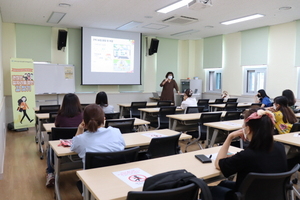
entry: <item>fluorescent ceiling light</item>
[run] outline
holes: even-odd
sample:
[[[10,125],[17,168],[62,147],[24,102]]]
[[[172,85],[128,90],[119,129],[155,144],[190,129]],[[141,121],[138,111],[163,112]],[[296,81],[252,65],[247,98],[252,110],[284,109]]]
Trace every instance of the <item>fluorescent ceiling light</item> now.
[[[128,23],[121,26],[116,29],[119,30],[126,30],[136,27],[141,24],[142,24],[142,22],[132,21]]]
[[[241,22],[254,19],[262,17],[264,17],[264,15],[260,14],[256,14],[252,15],[236,19],[223,22],[221,22],[221,24],[226,25],[228,25]]]
[[[160,9],[155,12],[166,13],[167,13],[182,7],[185,6],[193,0],[182,0],[180,1],[179,1],[175,3]]]
[[[199,32],[199,30],[196,30],[193,29],[185,31],[172,34],[170,35],[173,36],[180,36],[194,33]]]
[[[58,24],[66,14],[67,13],[56,12],[52,12],[52,13],[47,22],[49,23],[53,23]]]

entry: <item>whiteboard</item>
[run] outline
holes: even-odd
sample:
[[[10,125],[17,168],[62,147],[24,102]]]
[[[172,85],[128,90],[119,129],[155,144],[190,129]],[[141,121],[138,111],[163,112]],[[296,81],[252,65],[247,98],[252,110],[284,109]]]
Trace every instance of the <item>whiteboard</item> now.
[[[55,94],[74,93],[75,91],[75,77],[74,66],[72,65],[68,65],[58,64],[34,63],[34,73],[33,78],[35,85],[35,94]]]

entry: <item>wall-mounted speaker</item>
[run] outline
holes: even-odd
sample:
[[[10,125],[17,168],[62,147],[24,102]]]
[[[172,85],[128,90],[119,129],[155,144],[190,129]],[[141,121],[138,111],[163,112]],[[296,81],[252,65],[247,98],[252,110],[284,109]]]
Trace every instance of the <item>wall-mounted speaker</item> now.
[[[152,54],[157,53],[159,41],[158,39],[152,38],[151,41],[149,51],[149,55],[154,55]]]
[[[58,50],[60,50],[64,47],[66,47],[67,37],[67,31],[65,30],[60,30],[58,31],[58,35],[57,46]]]

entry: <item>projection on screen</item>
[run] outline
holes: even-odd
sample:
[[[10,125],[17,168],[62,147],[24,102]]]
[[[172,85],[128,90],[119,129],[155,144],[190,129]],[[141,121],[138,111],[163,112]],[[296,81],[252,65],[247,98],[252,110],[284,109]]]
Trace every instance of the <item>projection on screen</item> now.
[[[82,28],[82,85],[137,85],[141,84],[141,34],[139,33],[109,30],[88,28]]]
[[[133,67],[134,61],[134,40],[122,39],[99,37],[92,36],[91,39],[92,46],[91,53],[91,72],[103,72],[130,73],[134,73],[134,65]]]

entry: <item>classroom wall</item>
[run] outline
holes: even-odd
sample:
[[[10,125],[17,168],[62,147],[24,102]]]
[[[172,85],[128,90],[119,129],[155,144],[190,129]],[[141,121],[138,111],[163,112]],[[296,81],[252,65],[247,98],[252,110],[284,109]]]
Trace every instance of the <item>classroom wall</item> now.
[[[6,134],[6,129],[5,110],[5,102],[4,91],[3,72],[3,66],[2,57],[0,56],[0,180],[3,179],[4,161],[5,150]],[[3,30],[1,14],[0,17],[0,38],[2,38],[2,30]],[[0,40],[0,54],[1,56],[3,51],[2,46],[2,40]]]

